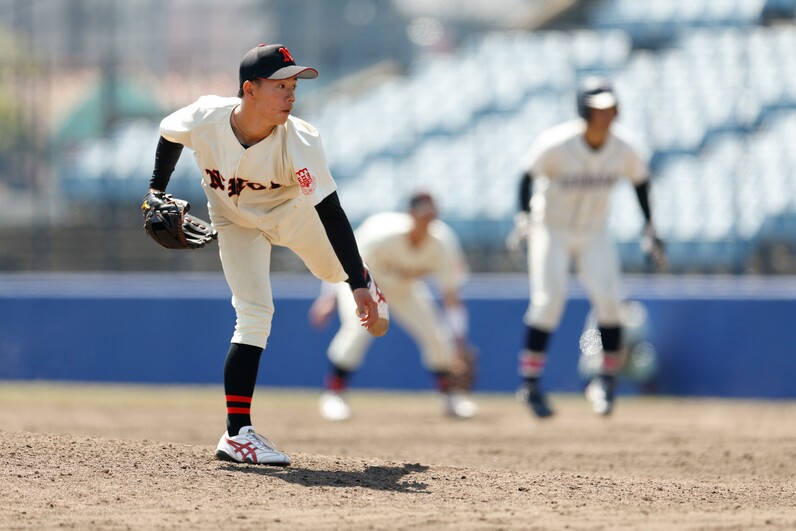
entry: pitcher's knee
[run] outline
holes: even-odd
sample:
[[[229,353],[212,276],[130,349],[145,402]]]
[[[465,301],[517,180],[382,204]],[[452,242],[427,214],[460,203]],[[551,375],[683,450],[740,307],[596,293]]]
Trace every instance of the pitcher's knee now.
[[[266,312],[245,312],[247,313],[238,312],[237,320],[232,340],[232,342],[253,345],[265,348],[271,329],[271,325],[272,313]]]
[[[231,341],[233,343],[238,343],[256,346],[261,348],[265,348],[269,335],[269,331],[247,330],[248,329],[240,330],[236,328]]]

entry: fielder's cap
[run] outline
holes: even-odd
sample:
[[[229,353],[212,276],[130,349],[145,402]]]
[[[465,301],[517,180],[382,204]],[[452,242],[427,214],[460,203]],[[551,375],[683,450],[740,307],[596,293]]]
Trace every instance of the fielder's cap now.
[[[410,209],[413,209],[424,203],[429,203],[434,204],[434,200],[431,194],[425,191],[418,191],[411,194],[409,198],[408,204]]]
[[[612,91],[608,90],[608,91],[601,92],[594,94],[584,96],[584,103],[587,108],[596,109],[609,109],[617,106],[617,99]]]
[[[612,84],[607,78],[600,76],[590,76],[581,81],[578,91],[578,104],[584,108],[599,109],[607,109],[617,106],[617,101]]]
[[[577,110],[579,115],[588,121],[590,115],[589,109],[603,109],[618,108],[618,100],[615,94],[612,84],[607,78],[600,76],[590,76],[582,80],[577,91]]]
[[[319,75],[316,69],[296,64],[287,47],[281,44],[261,44],[248,51],[241,61],[239,69],[239,77],[240,87],[246,81],[251,81],[258,78],[271,79],[287,79],[294,76],[301,79],[314,79]]]
[[[422,216],[428,215],[430,214],[436,216],[437,210],[435,201],[433,197],[430,193],[423,191],[419,191],[412,194],[409,199],[409,211],[415,215]]]

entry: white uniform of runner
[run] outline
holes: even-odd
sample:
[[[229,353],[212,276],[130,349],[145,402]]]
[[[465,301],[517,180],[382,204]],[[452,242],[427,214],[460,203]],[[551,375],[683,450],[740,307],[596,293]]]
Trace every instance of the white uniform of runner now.
[[[589,294],[599,322],[605,325],[619,325],[621,298],[619,282],[620,264],[615,245],[608,232],[607,221],[610,202],[615,183],[622,177],[630,179],[634,185],[642,184],[649,175],[647,156],[638,146],[632,134],[618,124],[613,124],[604,145],[594,151],[584,140],[585,120],[575,120],[552,128],[542,133],[527,154],[523,170],[534,175],[534,189],[531,198],[531,223],[529,233],[528,260],[531,290],[531,302],[525,317],[525,325],[553,331],[559,323],[565,305],[570,261],[575,260],[581,282]]]
[[[466,280],[467,266],[457,237],[450,227],[440,220],[431,221],[428,237],[417,247],[410,245],[408,234],[414,222],[408,213],[386,212],[373,215],[366,219],[355,232],[361,255],[379,282],[379,286],[390,306],[391,318],[402,326],[419,346],[426,368],[433,372],[448,371],[455,352],[454,335],[438,311],[431,291],[423,279],[432,275],[442,290],[457,290]],[[342,326],[328,347],[328,355],[334,365],[350,372],[358,369],[372,338],[358,323],[354,315],[350,293],[346,293],[347,285],[336,285],[338,310]]]
[[[278,125],[268,137],[248,148],[244,148],[234,135],[230,125],[230,114],[241,100],[234,97],[205,96],[163,119],[160,126],[161,136],[192,149],[202,174],[202,185],[208,200],[210,218],[219,234],[218,239],[223,270],[233,295],[232,302],[238,316],[232,342],[264,347],[270,332],[271,318],[274,312],[270,281],[270,257],[272,245],[287,246],[300,257],[315,276],[327,282],[342,282],[348,278],[326,235],[324,227],[313,208],[337,188],[329,171],[318,131],[306,122],[291,116],[284,125]],[[347,299],[353,304],[349,288]]]

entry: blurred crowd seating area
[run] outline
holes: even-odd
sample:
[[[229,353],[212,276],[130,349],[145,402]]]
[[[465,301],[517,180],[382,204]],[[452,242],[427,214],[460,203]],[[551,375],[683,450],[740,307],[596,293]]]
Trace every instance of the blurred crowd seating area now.
[[[474,35],[451,53],[429,53],[416,57],[406,74],[367,90],[302,107],[299,115],[321,130],[332,171],[339,184],[342,203],[355,223],[374,211],[403,208],[408,192],[421,187],[437,195],[445,218],[458,230],[477,270],[501,270],[524,267],[523,261],[504,255],[502,246],[517,207],[517,187],[522,156],[539,131],[575,116],[575,88],[580,78],[595,72],[614,79],[620,102],[620,122],[637,132],[650,152],[653,171],[653,208],[675,272],[740,272],[795,273],[796,269],[796,154],[791,146],[796,138],[796,0],[600,0],[583,4],[586,27],[533,31],[498,31]],[[120,200],[142,194],[142,175],[150,173],[158,126],[144,121],[120,123],[108,137],[73,148],[60,163],[63,192],[73,197],[110,197]],[[642,220],[631,186],[618,186],[610,226],[618,238],[626,269],[642,271],[647,267],[637,246]],[[168,191],[201,201],[192,157],[183,157]]]

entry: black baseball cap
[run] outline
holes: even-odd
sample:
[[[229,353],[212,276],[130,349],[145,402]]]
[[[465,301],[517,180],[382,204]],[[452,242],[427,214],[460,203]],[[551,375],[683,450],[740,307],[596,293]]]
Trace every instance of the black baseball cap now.
[[[281,44],[260,44],[247,52],[241,61],[239,69],[239,82],[241,87],[245,81],[251,81],[258,78],[271,79],[287,79],[295,76],[302,79],[315,79],[318,75],[317,69],[297,65],[287,48]]]

